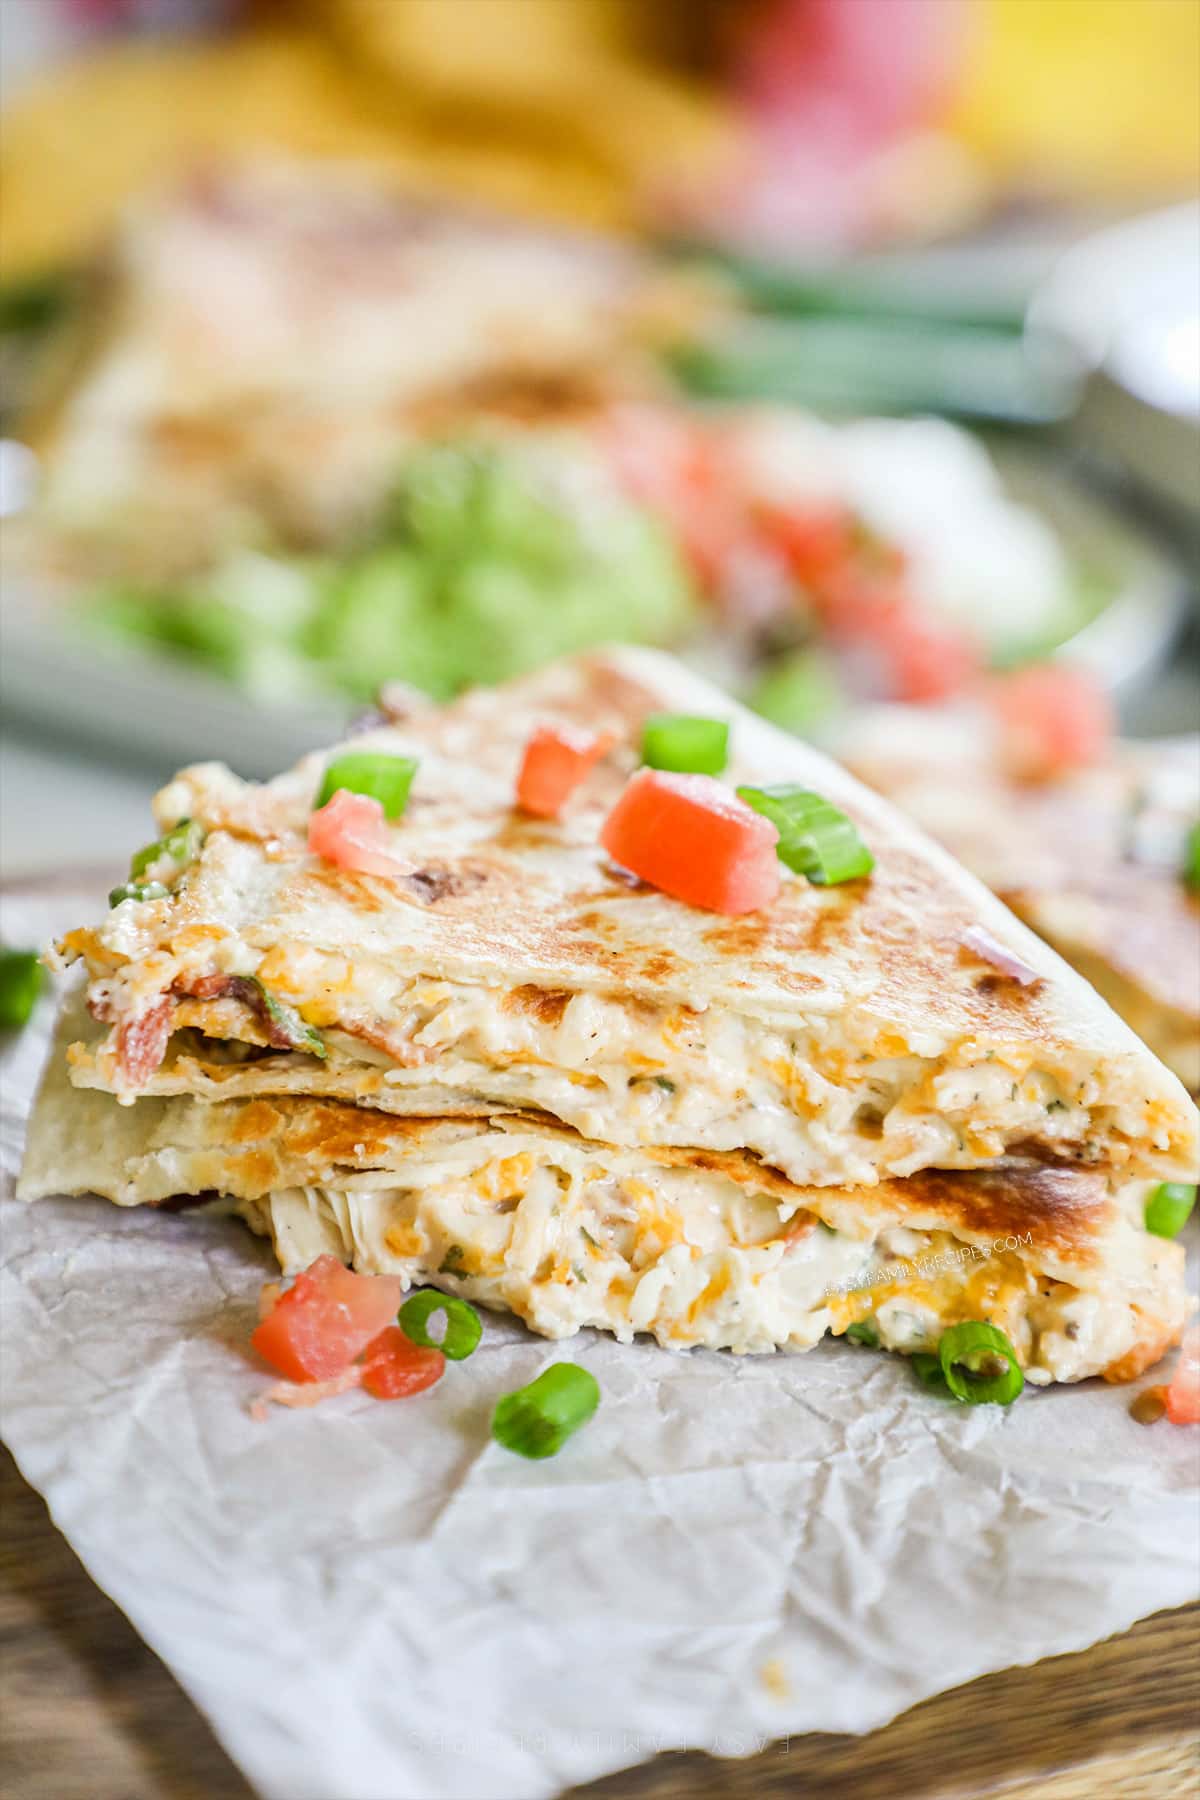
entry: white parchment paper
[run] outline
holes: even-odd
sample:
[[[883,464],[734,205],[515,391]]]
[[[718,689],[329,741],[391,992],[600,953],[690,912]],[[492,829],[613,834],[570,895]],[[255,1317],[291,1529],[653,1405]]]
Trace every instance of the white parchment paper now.
[[[593,1334],[555,1347],[489,1314],[481,1349],[422,1398],[383,1405],[359,1394],[255,1424],[246,1408],[268,1382],[245,1351],[269,1254],[237,1221],[65,1200],[20,1206],[7,1190],[0,1213],[3,1436],[86,1566],[193,1696],[254,1785],[272,1800],[530,1800],[678,1746],[742,1756],[789,1732],[869,1730],[922,1698],[991,1670],[1082,1647],[1157,1609],[1186,1602],[1200,1586],[1197,1432],[1133,1424],[1122,1389],[1029,1390],[1012,1409],[954,1407],[922,1393],[903,1362],[840,1346],[762,1358],[620,1346]],[[493,1401],[565,1353],[587,1363],[602,1385],[601,1410],[556,1460],[526,1464],[488,1440]],[[3,1055],[0,1150],[11,1173],[50,1024],[51,1005]],[[95,896],[10,904],[1,922],[6,943],[36,943],[95,911]]]

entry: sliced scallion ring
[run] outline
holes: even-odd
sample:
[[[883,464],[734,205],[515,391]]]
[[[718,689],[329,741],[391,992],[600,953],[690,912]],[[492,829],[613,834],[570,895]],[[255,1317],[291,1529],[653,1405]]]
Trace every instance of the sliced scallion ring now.
[[[930,1352],[915,1352],[910,1358],[912,1369],[921,1385],[943,1395],[948,1395],[949,1391],[938,1355]]]
[[[821,796],[809,790],[786,786],[764,788],[745,786],[737,788],[739,797],[774,824],[780,834],[776,853],[788,867],[817,885],[833,885],[865,876],[874,868],[874,858],[849,817]]]
[[[862,1346],[874,1348],[879,1347],[879,1337],[878,1330],[871,1321],[859,1321],[848,1326],[844,1334],[847,1341]]]
[[[439,1348],[449,1360],[462,1360],[470,1356],[480,1341],[482,1326],[477,1311],[460,1297],[446,1295],[434,1289],[425,1289],[410,1296],[399,1309],[398,1321],[401,1328],[411,1341],[423,1347]],[[445,1320],[442,1338],[438,1339],[430,1335],[428,1327],[432,1317],[440,1311]]]
[[[45,973],[35,952],[6,949],[0,952],[0,1029],[13,1030],[23,1027],[31,1017],[45,979]]]
[[[643,730],[642,758],[645,765],[665,771],[700,773],[717,776],[727,764],[729,728],[727,722],[707,717],[663,713],[652,715],[646,720]]]
[[[529,1385],[500,1398],[492,1418],[492,1435],[503,1447],[528,1458],[539,1459],[555,1455],[570,1436],[595,1413],[601,1393],[593,1375],[575,1363],[563,1362],[551,1365]]]
[[[1148,1232],[1164,1238],[1175,1238],[1187,1222],[1195,1205],[1198,1188],[1189,1184],[1168,1182],[1157,1185],[1147,1199],[1144,1212],[1145,1227]]]
[[[190,864],[199,853],[206,835],[204,828],[198,821],[184,819],[158,840],[145,846],[133,855],[130,866],[131,880],[136,881],[148,868],[165,858],[170,859],[181,869]]]
[[[1007,1405],[1017,1398],[1024,1386],[1024,1378],[1011,1342],[1000,1329],[984,1321],[967,1321],[947,1329],[939,1340],[938,1357],[947,1386],[958,1399],[974,1404],[993,1403]]]
[[[369,751],[347,753],[334,759],[326,766],[314,804],[314,810],[319,810],[341,789],[379,800],[387,819],[394,820],[403,814],[418,763],[416,758]]]
[[[163,883],[156,881],[145,882],[129,881],[110,891],[109,898],[110,907],[116,907],[127,899],[139,902],[159,899],[168,897],[169,890]]]

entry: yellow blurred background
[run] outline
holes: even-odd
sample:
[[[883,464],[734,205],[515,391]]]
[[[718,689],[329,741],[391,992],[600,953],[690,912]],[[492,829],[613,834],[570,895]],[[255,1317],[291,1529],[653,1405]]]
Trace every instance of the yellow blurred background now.
[[[772,96],[793,138],[804,137],[823,97],[804,74],[804,33],[815,31],[843,109],[860,118],[874,103],[838,65],[838,36],[880,27],[910,46],[920,38],[945,65],[931,92],[866,134],[873,155],[884,137],[907,190],[887,218],[927,231],[960,223],[1010,193],[1092,201],[1193,190],[1200,178],[1200,5],[1190,0],[666,0],[264,0],[235,9],[230,30],[206,36],[120,35],[120,0],[113,0],[111,29],[16,87],[3,114],[0,177],[5,269],[10,279],[80,257],[104,237],[126,197],[208,157],[268,149],[371,160],[403,179],[556,219],[627,229],[703,216],[703,195],[725,183],[733,209],[762,124],[737,74],[757,33],[774,33],[801,70],[793,95]],[[93,0],[79,12],[106,13],[105,0]]]

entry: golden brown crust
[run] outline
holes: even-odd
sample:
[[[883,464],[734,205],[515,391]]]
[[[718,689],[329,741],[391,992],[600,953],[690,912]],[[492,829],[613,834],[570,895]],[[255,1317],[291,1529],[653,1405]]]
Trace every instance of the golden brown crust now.
[[[851,1205],[864,1226],[932,1219],[955,1236],[984,1240],[1020,1239],[1027,1256],[1048,1255],[1083,1267],[1095,1259],[1095,1242],[1111,1216],[1113,1201],[1103,1176],[1089,1170],[1029,1165],[974,1172],[925,1171],[867,1188],[801,1188],[749,1153],[648,1146],[640,1152],[649,1163],[717,1173],[748,1190],[769,1192],[786,1208],[823,1216],[838,1205]],[[288,1167],[307,1165],[316,1174],[336,1169],[359,1170],[388,1166],[438,1140],[448,1128],[486,1132],[493,1123],[456,1118],[399,1116],[333,1101],[281,1098],[234,1102],[224,1133],[231,1148],[231,1182],[249,1181],[257,1193],[279,1183]],[[500,1122],[569,1143],[582,1143],[577,1133],[541,1114],[503,1114]]]
[[[236,1144],[277,1144],[277,1155],[312,1160],[313,1167],[370,1167],[398,1155],[433,1135],[447,1123],[444,1119],[404,1117],[338,1103],[284,1099],[253,1099],[239,1105],[229,1140]]]
[[[1139,1306],[1132,1308],[1144,1330],[1144,1335],[1121,1357],[1101,1371],[1103,1380],[1113,1384],[1130,1382],[1155,1365],[1169,1350],[1180,1342],[1186,1321],[1182,1320],[1176,1324],[1164,1324],[1162,1320],[1148,1316]]]
[[[544,1025],[555,1026],[560,1022],[572,997],[568,991],[542,988],[532,984],[524,984],[510,991],[505,997],[503,1004],[506,1011],[525,1013]]]
[[[959,1173],[924,1170],[899,1183],[889,1183],[888,1203],[911,1211],[937,1210],[946,1220],[946,1228],[957,1234],[1000,1239],[1031,1234],[1033,1249],[1082,1263],[1090,1260],[1095,1238],[1114,1205],[1104,1176],[1094,1171],[1071,1167],[1026,1166]],[[867,1190],[867,1209],[875,1191]]]

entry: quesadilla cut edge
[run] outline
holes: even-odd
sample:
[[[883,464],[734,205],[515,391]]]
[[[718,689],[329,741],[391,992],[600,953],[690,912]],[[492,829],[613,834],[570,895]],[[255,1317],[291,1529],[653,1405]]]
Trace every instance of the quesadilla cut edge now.
[[[746,1352],[809,1348],[826,1334],[866,1325],[884,1348],[907,1352],[933,1348],[947,1324],[985,1316],[1005,1330],[1031,1383],[1101,1374],[1127,1380],[1177,1340],[1186,1316],[1182,1249],[1147,1234],[1140,1218],[1144,1183],[1117,1184],[1095,1170],[1009,1165],[978,1172],[926,1172],[864,1188],[800,1187],[749,1153],[600,1145],[541,1115],[415,1118],[308,1098],[224,1100],[144,1099],[125,1109],[104,1093],[73,1091],[55,1058],[39,1095],[18,1193],[29,1200],[60,1192],[98,1192],[123,1205],[160,1204],[181,1195],[225,1196],[254,1229],[270,1236],[285,1273],[294,1273],[329,1251],[364,1272],[399,1275],[407,1285],[428,1280],[483,1305],[515,1313],[537,1332],[557,1339],[590,1325],[628,1341],[643,1331],[667,1347],[703,1346]]]

